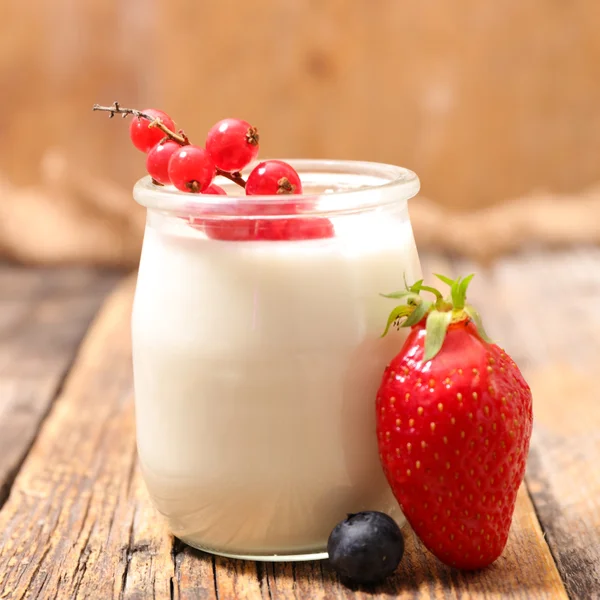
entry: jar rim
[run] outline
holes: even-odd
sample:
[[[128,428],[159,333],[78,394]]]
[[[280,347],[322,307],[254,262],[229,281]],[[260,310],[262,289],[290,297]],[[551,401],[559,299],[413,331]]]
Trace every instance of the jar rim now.
[[[147,208],[178,214],[210,213],[212,217],[232,217],[231,206],[241,209],[244,216],[250,216],[243,206],[251,207],[251,211],[259,215],[274,205],[278,205],[277,216],[317,215],[323,215],[362,211],[387,205],[405,203],[419,192],[420,184],[418,176],[411,170],[390,164],[364,161],[315,159],[283,159],[297,170],[303,183],[304,193],[285,196],[249,196],[229,192],[242,188],[224,178],[214,181],[228,192],[228,196],[195,194],[180,191],[172,186],[157,186],[148,175],[138,180],[133,189],[133,194],[135,201]],[[254,161],[242,173],[246,175],[261,161]],[[284,209],[289,205],[290,211]]]

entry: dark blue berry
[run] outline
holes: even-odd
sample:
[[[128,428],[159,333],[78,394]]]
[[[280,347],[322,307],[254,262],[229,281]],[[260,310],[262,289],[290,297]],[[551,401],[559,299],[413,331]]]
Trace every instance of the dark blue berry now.
[[[357,583],[375,583],[383,580],[394,572],[400,562],[404,552],[404,540],[400,529],[395,521],[384,513],[370,511],[348,515],[348,518],[336,525],[329,538],[327,547],[330,563],[341,578]]]

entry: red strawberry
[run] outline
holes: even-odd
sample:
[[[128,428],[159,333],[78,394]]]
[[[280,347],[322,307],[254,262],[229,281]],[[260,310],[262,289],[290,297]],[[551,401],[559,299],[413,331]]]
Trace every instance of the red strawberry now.
[[[465,304],[466,290],[472,276],[454,281],[437,276],[451,286],[451,297],[445,300],[438,291],[418,282],[409,289],[386,296],[407,301],[392,311],[385,334],[391,325],[406,316],[403,326],[413,327],[400,352],[386,368],[377,398],[377,429],[380,457],[387,479],[410,524],[429,550],[446,564],[464,569],[483,568],[500,556],[506,544],[519,486],[523,480],[532,427],[532,396],[529,388],[513,360],[500,348],[489,341],[473,308]],[[436,295],[435,302],[428,302],[419,295],[422,290]]]

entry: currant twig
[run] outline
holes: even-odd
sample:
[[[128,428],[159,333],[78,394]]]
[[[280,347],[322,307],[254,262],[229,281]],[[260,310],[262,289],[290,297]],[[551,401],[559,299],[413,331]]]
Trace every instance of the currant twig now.
[[[154,120],[152,117],[146,114],[141,111],[134,109],[126,108],[122,108],[119,103],[115,101],[112,106],[102,106],[98,104],[94,104],[92,110],[95,111],[100,111],[109,112],[109,118],[115,117],[115,114],[121,114],[124,119],[128,115],[132,115],[138,118],[143,118],[150,121]]]
[[[183,146],[185,145],[189,145],[189,140],[185,134],[180,133],[176,133],[172,131],[158,118],[152,119],[148,127],[152,128],[155,127],[159,129],[166,134],[167,137]]]
[[[150,121],[149,127],[155,127],[161,130],[170,139],[182,145],[188,145],[189,141],[186,135],[181,131],[177,133],[171,130],[159,119],[135,109],[121,107],[118,102],[115,101],[112,106],[101,106],[97,104],[93,104],[93,111],[100,111],[109,112],[109,118],[113,117],[117,114],[121,114],[124,119],[127,115],[131,115],[139,119],[144,119]]]
[[[243,178],[240,172],[236,172],[230,173],[217,168],[216,170],[216,174],[224,177],[230,180],[243,188],[247,187],[246,186],[246,182]]]
[[[157,128],[165,134],[165,139],[169,139],[174,141],[183,146],[190,144],[188,137],[182,130],[175,132],[171,130],[164,124],[160,118],[155,118],[141,111],[134,109],[121,107],[116,100],[111,106],[102,106],[98,104],[93,105],[93,111],[101,111],[109,113],[109,118],[113,118],[116,114],[120,114],[124,118],[131,114],[134,118],[149,120],[149,128]],[[246,182],[240,172],[229,172],[216,168],[216,175],[219,175],[230,180],[243,188],[246,188]],[[251,135],[253,140],[257,140],[252,143],[258,143],[258,134],[254,127],[247,135]]]

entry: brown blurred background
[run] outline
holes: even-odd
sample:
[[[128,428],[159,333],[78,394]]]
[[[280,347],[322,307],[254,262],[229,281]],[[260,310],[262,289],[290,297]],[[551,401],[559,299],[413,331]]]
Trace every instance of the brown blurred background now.
[[[203,140],[206,131],[217,119],[235,115],[255,123],[261,131],[261,155],[345,158],[392,162],[412,168],[421,176],[423,196],[411,204],[418,240],[423,245],[484,258],[530,243],[567,244],[600,240],[600,5],[597,0],[506,0],[502,2],[459,0],[449,3],[397,0],[316,1],[266,0],[260,2],[180,0],[0,0],[0,254],[26,262],[88,262],[135,265],[144,215],[132,202],[129,189],[144,170],[144,157],[129,144],[126,124],[91,112],[92,103],[110,104],[116,99],[126,106],[163,108],[192,139]]]

